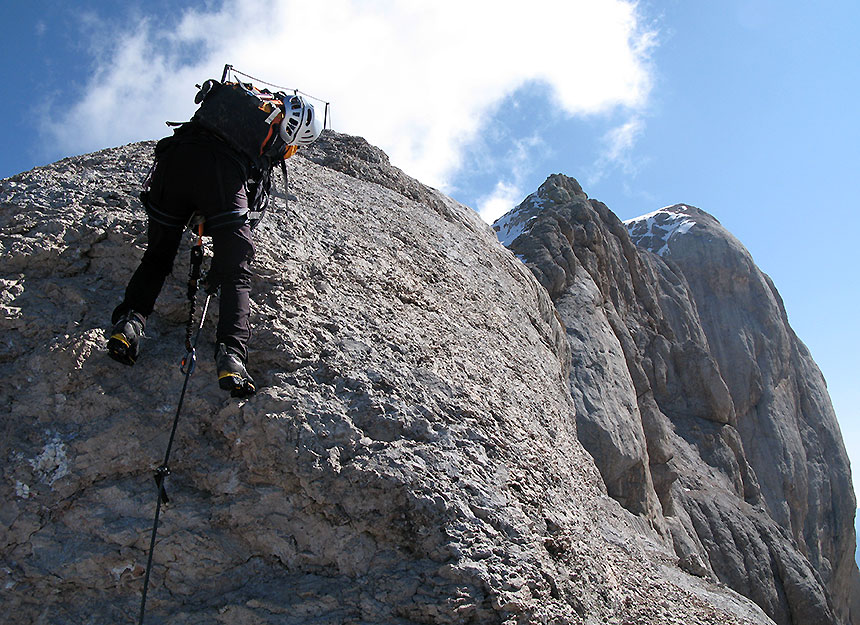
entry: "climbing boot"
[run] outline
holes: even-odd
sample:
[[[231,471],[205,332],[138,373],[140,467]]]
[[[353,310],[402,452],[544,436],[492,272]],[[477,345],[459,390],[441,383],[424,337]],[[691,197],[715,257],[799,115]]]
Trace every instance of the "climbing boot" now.
[[[144,333],[145,317],[133,311],[129,310],[122,315],[113,327],[107,347],[110,357],[119,362],[130,366],[134,364],[140,352],[140,340]]]
[[[229,390],[232,397],[244,398],[254,394],[256,389],[253,379],[248,373],[242,358],[238,353],[222,343],[218,345],[216,355],[216,367],[220,389]]]

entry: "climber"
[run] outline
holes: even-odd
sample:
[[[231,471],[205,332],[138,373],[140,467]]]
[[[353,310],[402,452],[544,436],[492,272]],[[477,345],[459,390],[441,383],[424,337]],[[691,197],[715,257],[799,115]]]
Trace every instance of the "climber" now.
[[[300,145],[308,145],[318,138],[323,128],[310,103],[299,95],[275,94],[279,99],[266,96],[266,110],[272,109],[272,101],[279,105],[264,121],[278,126],[276,134],[269,128],[262,144],[273,158],[261,161],[262,147],[256,156],[241,148],[241,142],[253,128],[247,124],[234,124],[236,116],[228,109],[234,99],[262,94],[249,84],[207,81],[195,101],[203,103],[195,116],[156,144],[156,159],[142,198],[148,214],[148,239],[144,255],[126,288],[123,301],[112,312],[113,327],[107,346],[110,356],[121,363],[133,365],[138,358],[146,321],[172,267],[185,227],[196,219],[203,219],[202,233],[212,238],[213,256],[208,282],[221,287],[215,356],[219,386],[239,398],[256,393],[255,383],[247,371],[252,260],[255,253],[251,230],[256,225],[253,215],[262,194],[266,197],[274,163],[292,156]],[[208,99],[214,102],[215,114],[201,115]],[[228,119],[233,127],[222,133],[217,125]]]

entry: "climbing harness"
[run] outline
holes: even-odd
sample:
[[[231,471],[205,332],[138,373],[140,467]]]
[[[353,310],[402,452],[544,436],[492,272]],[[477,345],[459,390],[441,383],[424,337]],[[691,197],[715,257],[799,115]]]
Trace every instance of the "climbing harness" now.
[[[196,346],[203,328],[212,293],[208,288],[196,334],[192,340],[193,329],[192,329],[196,306],[195,301],[202,272],[201,271],[203,257],[202,236],[203,224],[199,224],[197,243],[191,248],[191,263],[187,293],[190,304],[185,343],[186,353],[181,362],[180,369],[185,377],[163,462],[156,470],[154,476],[157,488],[157,501],[143,586],[139,620],[139,625],[143,625],[148,586],[152,565],[153,556],[162,504],[169,503],[169,498],[166,492],[165,481],[170,474],[168,463],[189,381],[196,365]]]

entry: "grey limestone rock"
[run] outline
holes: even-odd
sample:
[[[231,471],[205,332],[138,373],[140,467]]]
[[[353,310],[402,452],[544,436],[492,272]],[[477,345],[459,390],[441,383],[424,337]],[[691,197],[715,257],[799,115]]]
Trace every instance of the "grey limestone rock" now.
[[[857,623],[860,579],[853,557],[855,542],[852,521],[855,505],[846,454],[823,378],[808,352],[790,329],[782,302],[772,282],[757,267],[741,244],[706,212],[679,204],[624,224],[601,203],[587,197],[574,180],[554,174],[536,192],[544,200],[536,211],[533,196],[500,221],[514,224],[521,209],[530,219],[509,245],[552,296],[565,325],[572,355],[569,383],[576,406],[578,437],[598,465],[609,494],[627,509],[644,518],[672,545],[684,570],[720,581],[755,601],[778,624]]]
[[[568,623],[763,624],[772,622],[757,605],[722,585],[679,569],[674,549],[656,532],[658,504],[650,501],[651,525],[608,497],[598,469],[577,438],[576,404],[569,387],[571,363],[596,346],[571,346],[550,295],[471,210],[409,178],[361,139],[327,132],[315,148],[290,160],[289,208],[282,197],[257,231],[250,370],[262,389],[248,400],[232,400],[217,388],[212,359],[213,319],[207,320],[175,439],[145,621],[152,624]],[[71,158],[0,181],[0,379],[1,458],[0,581],[5,623],[135,623],[156,496],[153,471],[161,462],[181,388],[187,255],[183,250],[148,325],[141,357],[133,368],[119,366],[105,354],[105,328],[145,242],[145,215],[134,197],[151,161],[151,142]],[[627,401],[616,439],[639,445],[618,480],[631,484],[642,471],[641,454],[670,453],[670,430],[655,406]],[[588,390],[589,402],[622,395],[643,383],[638,369],[607,392]],[[614,359],[632,346],[605,333],[607,374],[622,375]],[[644,416],[641,431],[621,433],[638,409]],[[597,298],[596,281],[572,296]],[[657,492],[677,482],[667,467]],[[691,534],[691,556],[708,552]]]

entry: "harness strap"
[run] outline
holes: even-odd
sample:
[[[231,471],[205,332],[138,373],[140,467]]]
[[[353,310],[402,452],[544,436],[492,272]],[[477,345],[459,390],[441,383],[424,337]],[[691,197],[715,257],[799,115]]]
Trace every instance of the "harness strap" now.
[[[196,311],[196,297],[198,290],[198,284],[202,274],[203,249],[202,244],[203,229],[204,225],[201,222],[198,226],[198,232],[197,243],[191,248],[191,252],[189,276],[187,291],[187,295],[189,302],[189,314],[186,325],[185,347],[187,352],[192,352],[193,350],[191,339],[193,331],[194,318]]]
[[[281,160],[280,165],[284,180],[284,188],[285,210],[289,210],[289,202],[288,175],[285,160]]]

